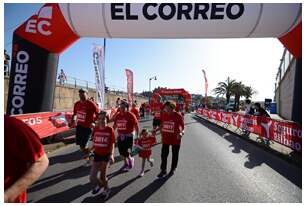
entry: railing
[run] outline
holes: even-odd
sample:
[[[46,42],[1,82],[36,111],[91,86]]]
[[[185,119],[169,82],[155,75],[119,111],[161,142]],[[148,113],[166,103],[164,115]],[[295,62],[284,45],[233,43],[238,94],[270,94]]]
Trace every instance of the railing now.
[[[291,63],[294,59],[291,53],[286,49],[285,48],[281,59],[279,60],[281,61],[276,76],[275,90],[277,89],[286,72],[289,67]]]

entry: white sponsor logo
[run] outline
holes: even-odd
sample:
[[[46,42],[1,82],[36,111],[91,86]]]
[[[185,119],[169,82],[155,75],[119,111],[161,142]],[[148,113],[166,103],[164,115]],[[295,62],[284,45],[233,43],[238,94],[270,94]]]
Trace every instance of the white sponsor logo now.
[[[24,105],[24,99],[26,88],[26,82],[28,70],[28,64],[27,64],[30,58],[29,54],[25,51],[19,51],[17,54],[17,61],[15,65],[15,73],[13,85],[13,96],[11,102],[12,108],[9,114],[23,114],[23,110],[22,108]],[[17,113],[16,112],[17,109]]]
[[[37,32],[43,35],[48,36],[52,34],[52,33],[49,29],[51,25],[50,21],[48,21],[52,19],[52,8],[53,7],[49,6],[41,9],[38,15],[37,19],[31,19],[27,21],[25,29],[25,32],[29,33],[33,33],[36,34]]]

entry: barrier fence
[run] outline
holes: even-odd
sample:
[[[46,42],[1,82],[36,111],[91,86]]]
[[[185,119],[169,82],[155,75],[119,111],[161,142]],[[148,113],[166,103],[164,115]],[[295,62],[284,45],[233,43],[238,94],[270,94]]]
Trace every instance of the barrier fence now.
[[[19,115],[13,116],[16,118],[21,120],[31,127],[38,135],[41,139],[70,130],[71,128],[68,126],[71,121],[72,115],[73,114],[70,110],[69,112],[45,112]],[[117,110],[114,108],[110,108],[105,110],[109,116],[111,118]]]
[[[274,141],[283,145],[289,147],[294,150],[300,152],[302,151],[302,127],[295,123],[279,121],[268,118],[249,115],[244,115],[236,113],[214,110],[200,108],[196,110],[197,114],[209,119],[215,120],[226,124],[235,126],[240,129],[245,130],[258,135],[266,139]]]

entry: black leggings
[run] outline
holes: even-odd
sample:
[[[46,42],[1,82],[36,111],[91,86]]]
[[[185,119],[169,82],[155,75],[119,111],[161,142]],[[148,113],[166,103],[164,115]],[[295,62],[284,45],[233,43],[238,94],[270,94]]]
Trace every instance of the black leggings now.
[[[170,145],[166,144],[162,144],[161,159],[161,164],[160,168],[162,171],[166,171],[167,167],[167,158],[169,153],[169,149]],[[172,157],[171,170],[175,170],[177,166],[178,162],[179,155],[180,145],[171,145],[172,147]]]

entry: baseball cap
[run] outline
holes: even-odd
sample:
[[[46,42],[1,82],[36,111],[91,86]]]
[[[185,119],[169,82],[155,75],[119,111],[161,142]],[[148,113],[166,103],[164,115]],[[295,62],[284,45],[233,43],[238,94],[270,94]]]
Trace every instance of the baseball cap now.
[[[84,88],[80,88],[82,89],[79,89],[79,93],[84,93],[84,92],[88,93],[88,90]]]

